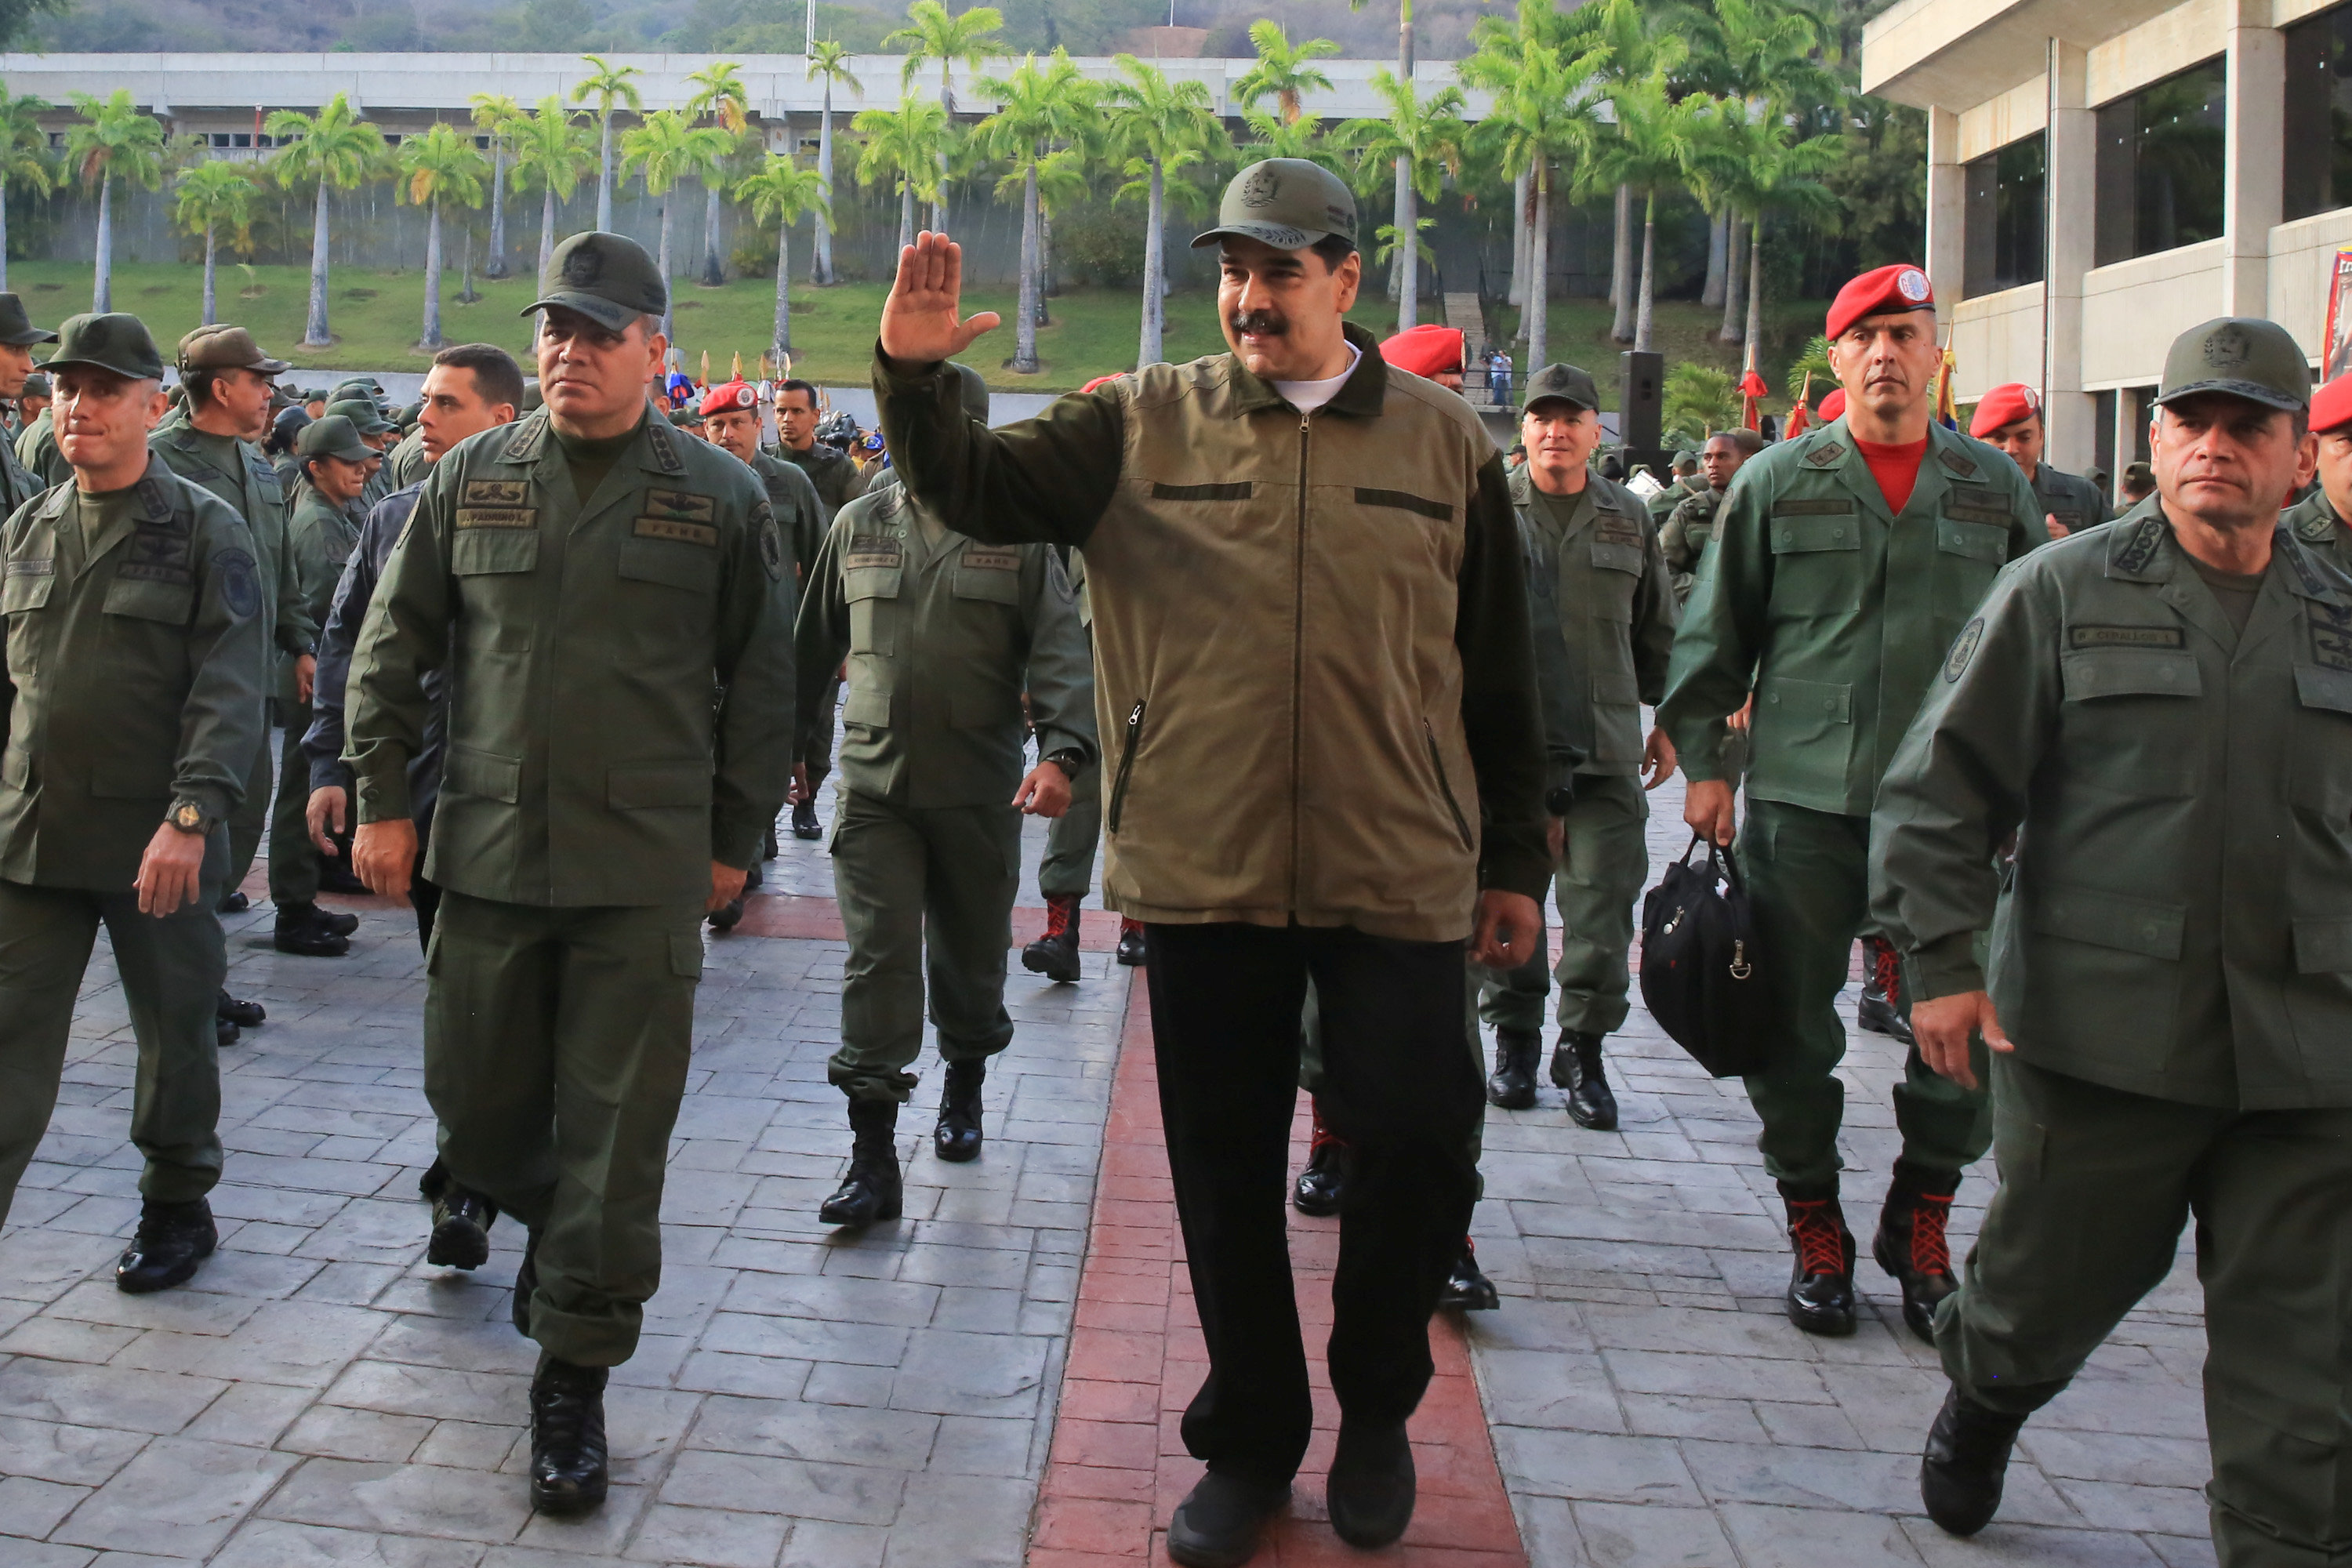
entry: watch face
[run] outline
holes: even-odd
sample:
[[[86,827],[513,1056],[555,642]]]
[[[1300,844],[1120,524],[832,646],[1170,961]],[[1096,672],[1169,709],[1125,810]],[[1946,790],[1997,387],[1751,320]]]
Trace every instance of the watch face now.
[[[184,803],[175,810],[173,819],[176,826],[184,831],[194,831],[202,826],[203,815],[201,807],[194,803]]]

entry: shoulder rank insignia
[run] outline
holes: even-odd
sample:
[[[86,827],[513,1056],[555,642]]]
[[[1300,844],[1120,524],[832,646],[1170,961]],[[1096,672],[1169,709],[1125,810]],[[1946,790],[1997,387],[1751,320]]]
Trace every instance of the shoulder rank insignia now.
[[[2310,630],[2314,661],[2322,666],[2335,670],[2352,671],[2352,606],[2313,599],[2305,601],[2306,621]]]
[[[2145,571],[2156,557],[2166,533],[2166,523],[2161,515],[2153,512],[2140,520],[2128,537],[2120,543],[2112,559],[2112,564],[2116,571],[2128,574],[2137,574]]]
[[[2326,543],[2333,535],[2339,524],[2331,509],[2327,511],[2307,514],[2297,522],[2295,531],[2300,538],[2314,543]]]
[[[1807,454],[1804,459],[1807,464],[1819,468],[1825,468],[1840,460],[1844,454],[1844,447],[1835,441],[1824,440]]]
[[[1977,465],[1960,451],[1946,447],[1938,453],[1939,459],[1947,468],[1958,475],[1968,478],[1973,478],[1978,473]]]

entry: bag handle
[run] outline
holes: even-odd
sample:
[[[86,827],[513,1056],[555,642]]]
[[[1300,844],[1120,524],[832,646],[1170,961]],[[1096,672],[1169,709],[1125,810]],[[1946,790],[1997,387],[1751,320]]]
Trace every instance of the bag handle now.
[[[1744,880],[1738,867],[1736,858],[1695,830],[1690,843],[1678,863],[1687,868],[1700,847],[1704,845],[1707,853],[1706,869],[1711,879],[1718,876],[1727,882],[1733,890],[1745,893]]]

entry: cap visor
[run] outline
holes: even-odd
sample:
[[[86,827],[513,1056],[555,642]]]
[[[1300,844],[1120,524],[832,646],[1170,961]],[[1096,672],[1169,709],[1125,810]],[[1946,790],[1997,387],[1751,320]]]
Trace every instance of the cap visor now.
[[[1199,234],[1191,241],[1193,248],[1202,247],[1228,237],[1251,238],[1282,250],[1307,249],[1328,237],[1328,231],[1312,231],[1278,224],[1238,223],[1223,226]]]
[[[58,342],[58,332],[34,328],[29,328],[22,332],[0,336],[0,342],[14,346],[26,346]]]
[[[559,291],[536,300],[518,314],[526,316],[551,308],[567,309],[587,317],[607,331],[621,331],[643,313],[599,296],[581,292]]]
[[[2291,413],[2305,409],[2308,401],[2280,394],[2272,388],[2248,381],[2233,379],[2215,379],[2192,383],[2162,394],[2153,400],[2154,405],[2162,406],[2194,395],[2215,394],[2232,396],[2265,406]]]
[[[42,363],[42,371],[53,373],[63,368],[79,367],[93,368],[131,380],[162,380],[163,371],[160,365],[151,368],[129,368],[97,357],[55,357]]]
[[[1587,411],[1597,407],[1596,404],[1590,404],[1570,395],[1555,392],[1548,392],[1525,401],[1519,409],[1523,415],[1546,403],[1560,403],[1576,411]]]
[[[292,363],[265,357],[258,362],[247,367],[253,371],[267,377],[274,377],[284,374],[293,368]]]

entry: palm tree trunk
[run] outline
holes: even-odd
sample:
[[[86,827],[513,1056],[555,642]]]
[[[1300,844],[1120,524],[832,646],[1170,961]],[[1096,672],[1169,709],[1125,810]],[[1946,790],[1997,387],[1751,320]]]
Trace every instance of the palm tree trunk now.
[[[1549,169],[1538,164],[1534,182],[1534,210],[1529,246],[1530,266],[1527,287],[1527,300],[1522,319],[1528,342],[1527,373],[1530,378],[1548,363]]]
[[[201,325],[211,326],[216,320],[215,226],[208,223],[205,232],[205,244]]]
[[[1761,285],[1760,251],[1761,215],[1758,214],[1748,219],[1748,299],[1746,341],[1751,344],[1760,342]]]
[[[0,179],[0,290],[6,289],[6,225],[5,184],[4,179]]]
[[[910,179],[902,183],[901,218],[899,238],[899,244],[901,250],[913,244],[915,236],[915,196]]]
[[[791,350],[789,282],[789,223],[780,216],[776,276],[777,281],[772,347],[772,355],[779,377],[787,374],[785,367]]]
[[[1054,266],[1053,225],[1050,213],[1043,209],[1041,201],[1039,222],[1039,283],[1036,319],[1040,328],[1051,325],[1050,299],[1060,291]]]
[[[1407,233],[1403,213],[1411,196],[1409,162],[1401,156],[1393,161],[1392,225],[1400,237]],[[1400,240],[1391,249],[1385,284],[1386,299],[1402,305],[1408,257]],[[1412,324],[1401,312],[1397,322],[1400,331]]]
[[[309,304],[304,345],[311,347],[331,346],[328,312],[330,217],[330,185],[322,176],[316,194]]]
[[[428,351],[437,351],[442,345],[439,291],[442,268],[441,222],[437,194],[432,200],[429,212],[425,275],[425,295],[422,334],[419,346]]]
[[[704,174],[707,195],[704,238],[704,253],[701,281],[704,287],[719,287],[725,282],[725,275],[718,249],[718,234],[719,224],[720,192],[715,173]]]
[[[1417,227],[1417,194],[1412,186],[1410,163],[1401,157],[1396,165],[1395,224],[1398,236],[1399,277],[1397,330],[1402,331],[1417,324],[1419,268]]]
[[[662,321],[662,332],[667,339],[672,337],[674,305],[671,301],[672,254],[672,205],[666,193],[661,199],[660,214],[658,266],[666,300]]]
[[[1633,318],[1634,304],[1632,235],[1632,193],[1630,185],[1618,186],[1614,210],[1614,235],[1612,280],[1610,300],[1615,312],[1611,334],[1615,342],[1629,342],[1633,335]]]
[[[538,270],[543,275],[551,263],[555,243],[553,230],[557,214],[557,197],[551,180],[545,191],[542,208],[542,224],[538,259]]]
[[[1012,369],[1017,374],[1034,374],[1038,370],[1036,307],[1039,291],[1039,217],[1037,168],[1033,157],[1024,177],[1020,293],[1017,320],[1016,353]]]
[[[822,191],[828,206],[820,208],[816,215],[813,240],[814,262],[812,282],[819,286],[829,286],[834,280],[831,225],[827,214],[833,186],[833,149],[831,127],[831,100],[832,82],[828,77],[824,90],[816,168],[820,177]]]
[[[1531,173],[1523,169],[1515,178],[1513,196],[1513,244],[1509,279],[1506,299],[1507,303],[1524,305],[1530,209],[1532,203]]]
[[[596,229],[607,232],[611,230],[613,201],[614,127],[612,112],[608,110],[603,117],[601,135],[601,154],[597,205]]]
[[[1654,272],[1655,193],[1654,189],[1645,195],[1637,312],[1633,342],[1636,352],[1648,352],[1652,346],[1654,321]]]
[[[95,314],[110,311],[111,226],[110,200],[110,176],[101,174],[100,196],[97,224],[95,269],[92,310]]]
[[[1746,252],[1741,244],[1741,229],[1745,220],[1734,211],[1727,226],[1727,263],[1724,312],[1718,341],[1727,343],[1742,342],[1740,314],[1745,291],[1743,265],[1746,260]]]
[[[507,156],[503,134],[493,134],[493,184],[488,256],[483,268],[483,276],[492,279],[501,279],[507,275],[506,256],[507,243],[504,198]]]
[[[1164,171],[1160,160],[1154,159],[1150,163],[1145,248],[1141,330],[1137,363],[1138,368],[1161,362],[1163,342],[1161,284],[1164,274]]]
[[[1707,270],[1701,300],[1703,307],[1713,307],[1722,304],[1726,294],[1730,242],[1729,228],[1734,219],[1727,206],[1724,211],[1712,215],[1709,221],[1709,244]]]

